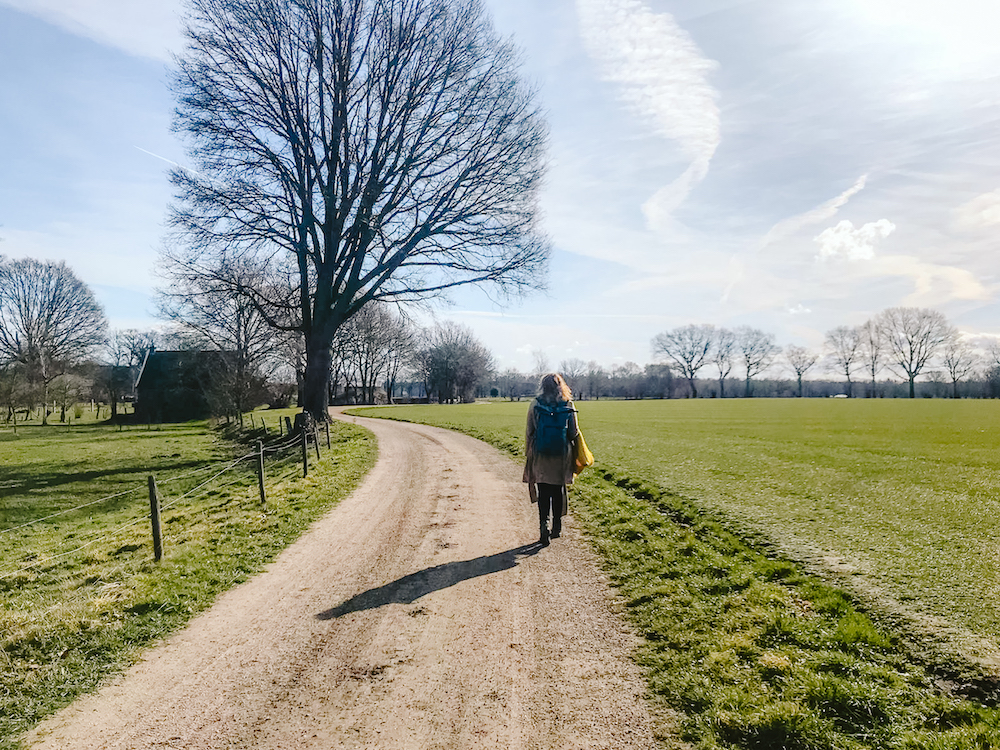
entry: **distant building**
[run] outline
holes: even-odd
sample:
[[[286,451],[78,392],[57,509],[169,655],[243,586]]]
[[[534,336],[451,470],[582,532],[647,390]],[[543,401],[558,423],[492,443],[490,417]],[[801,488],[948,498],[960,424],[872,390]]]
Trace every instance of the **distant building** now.
[[[205,418],[226,412],[225,375],[231,368],[232,353],[220,351],[158,351],[151,349],[144,359],[136,384],[135,417],[140,422],[179,422]]]

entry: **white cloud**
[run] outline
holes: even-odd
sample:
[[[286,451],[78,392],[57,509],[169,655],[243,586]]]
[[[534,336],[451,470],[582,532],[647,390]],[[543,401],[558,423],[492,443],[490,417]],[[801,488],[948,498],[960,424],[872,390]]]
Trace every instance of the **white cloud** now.
[[[665,226],[674,210],[685,200],[692,188],[704,178],[720,141],[720,118],[716,91],[708,81],[709,74],[716,69],[717,63],[705,57],[686,31],[668,14],[654,14],[642,0],[576,0],[582,36],[590,55],[600,64],[604,78],[619,85],[621,97],[628,107],[651,127],[656,134],[675,142],[691,165],[680,177],[651,196],[642,207],[648,223],[653,229]]]
[[[980,195],[955,209],[953,216],[956,227],[966,231],[976,231],[990,228],[1000,225],[1000,190],[996,190]]]
[[[180,3],[175,0],[157,0],[153,2],[123,2],[119,0],[0,0],[1,4],[40,18],[67,31],[122,50],[132,55],[168,61],[171,51],[179,52],[182,46],[180,14]]]
[[[868,223],[856,229],[851,221],[843,220],[833,227],[828,228],[813,239],[820,246],[818,260],[826,260],[839,258],[849,260],[871,260],[875,258],[875,247],[878,241],[890,235],[895,229],[895,224],[885,219]]]
[[[839,210],[856,194],[865,188],[868,175],[862,175],[851,187],[834,198],[806,212],[785,219],[775,224],[761,240],[758,245],[758,252],[770,245],[795,234],[802,229],[810,225],[824,222],[836,215]]]

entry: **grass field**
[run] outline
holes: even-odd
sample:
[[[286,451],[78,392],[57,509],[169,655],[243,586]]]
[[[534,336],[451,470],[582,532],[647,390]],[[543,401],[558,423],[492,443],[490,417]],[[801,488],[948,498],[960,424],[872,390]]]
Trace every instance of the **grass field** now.
[[[991,659],[1000,616],[995,605],[1000,567],[995,546],[1000,475],[996,433],[1000,404],[980,401],[700,400],[579,403],[581,425],[599,462],[575,491],[575,511],[604,557],[636,624],[648,640],[640,659],[649,668],[651,691],[684,716],[684,737],[700,747],[882,747],[973,748],[1000,747],[1000,721],[994,705],[989,669],[969,670],[957,652]],[[368,413],[455,427],[520,454],[527,402],[390,408]],[[963,689],[977,700],[961,700]]]
[[[318,464],[312,455],[309,478],[301,479],[300,452],[293,447],[280,452],[275,420],[288,412],[265,412],[271,431],[267,467],[267,505],[260,504],[254,460],[232,463],[251,452],[235,433],[211,429],[204,423],[125,428],[99,424],[24,426],[0,434],[0,749],[16,748],[18,734],[136,659],[142,649],[177,628],[211,604],[218,594],[252,575],[314,520],[349,492],[374,461],[376,449],[371,435],[351,425],[336,423],[331,428],[332,447]],[[161,495],[164,560],[153,563],[147,484],[148,474],[155,475]]]

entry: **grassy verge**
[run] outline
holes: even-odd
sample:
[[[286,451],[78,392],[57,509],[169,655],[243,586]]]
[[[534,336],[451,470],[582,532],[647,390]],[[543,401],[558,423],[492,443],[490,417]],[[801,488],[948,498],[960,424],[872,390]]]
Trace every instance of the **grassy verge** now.
[[[725,516],[606,462],[582,477],[573,493],[573,509],[605,561],[609,574],[624,599],[630,619],[646,640],[637,657],[647,670],[651,696],[680,715],[682,739],[698,748],[787,748],[791,749],[890,748],[966,749],[1000,747],[1000,712],[980,700],[966,697],[940,673],[930,669],[846,592],[737,534],[725,522]],[[401,411],[404,418],[446,424],[488,441],[520,457],[524,404],[520,404],[517,421],[490,407]],[[395,410],[378,410],[378,416],[391,416]]]
[[[232,434],[211,430],[203,422],[124,431],[104,425],[25,427],[0,437],[0,664],[0,749],[19,748],[18,735],[136,660],[142,649],[178,628],[210,605],[217,595],[253,574],[355,486],[376,458],[374,438],[355,426],[338,422],[331,426],[331,447],[317,464],[312,456],[309,477],[303,480],[297,450],[270,452],[266,464],[267,504],[260,504],[254,462],[246,461],[220,474],[233,458],[248,453]],[[152,562],[145,477],[152,472],[158,479],[163,507],[164,560]],[[270,444],[277,448],[279,441],[271,430]]]

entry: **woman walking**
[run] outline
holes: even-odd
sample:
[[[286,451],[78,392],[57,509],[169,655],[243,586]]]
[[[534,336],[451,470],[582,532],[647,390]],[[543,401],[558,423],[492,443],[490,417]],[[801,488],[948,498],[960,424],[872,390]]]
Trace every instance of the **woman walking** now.
[[[528,411],[526,433],[526,462],[522,480],[529,485],[529,493],[533,501],[537,500],[540,530],[540,545],[547,546],[550,538],[558,538],[561,534],[561,522],[567,508],[567,486],[573,483],[575,466],[574,447],[579,431],[576,411],[572,401],[570,389],[559,373],[549,373],[541,379],[539,396],[534,400]],[[548,523],[550,513],[552,518],[551,532]]]

